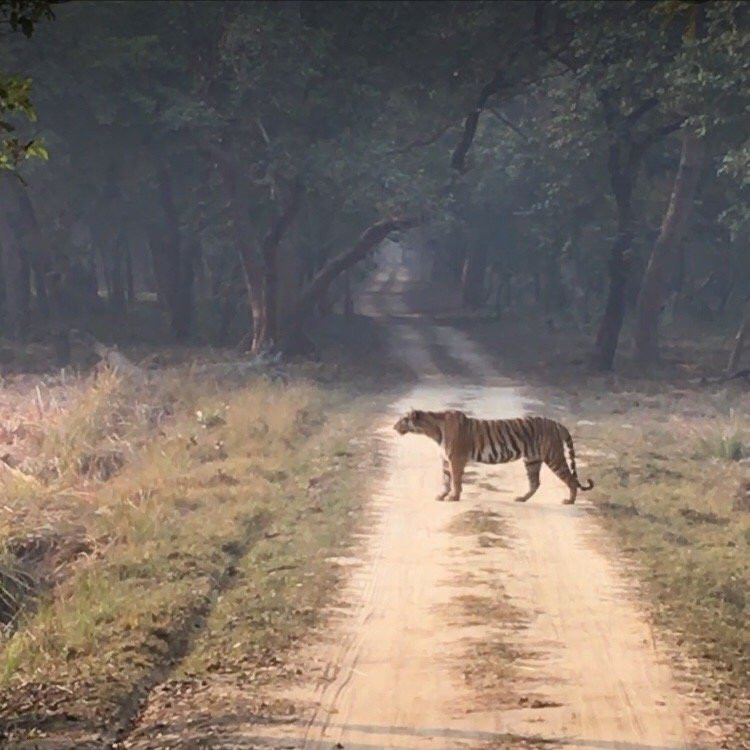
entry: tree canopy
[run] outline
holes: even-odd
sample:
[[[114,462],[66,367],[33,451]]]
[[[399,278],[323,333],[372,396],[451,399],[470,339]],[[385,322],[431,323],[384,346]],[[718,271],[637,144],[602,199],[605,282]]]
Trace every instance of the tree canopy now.
[[[594,365],[610,368],[630,310],[652,308],[636,302],[649,261],[666,253],[665,277],[654,288],[656,314],[673,295],[690,314],[716,314],[746,296],[750,276],[744,254],[748,232],[748,7],[745,3],[603,2],[285,2],[105,2],[56,5],[38,2],[0,4],[7,37],[0,68],[12,71],[0,81],[1,107],[9,125],[38,114],[37,133],[27,139],[6,130],[0,162],[20,171],[28,187],[11,194],[2,216],[6,321],[28,319],[14,307],[35,307],[42,316],[74,309],[84,298],[70,291],[87,283],[93,308],[103,286],[108,314],[123,315],[141,294],[155,293],[174,337],[241,338],[253,349],[297,344],[313,313],[377,248],[383,236],[421,224],[443,272],[461,283],[466,306],[565,317],[577,298],[576,321],[591,328]],[[659,253],[658,234],[674,196],[684,134],[693,132],[706,149],[693,196],[685,196],[685,236]],[[24,335],[21,322],[5,326],[10,335]],[[18,298],[7,287],[20,284],[30,292]],[[49,162],[20,161],[49,152]]]

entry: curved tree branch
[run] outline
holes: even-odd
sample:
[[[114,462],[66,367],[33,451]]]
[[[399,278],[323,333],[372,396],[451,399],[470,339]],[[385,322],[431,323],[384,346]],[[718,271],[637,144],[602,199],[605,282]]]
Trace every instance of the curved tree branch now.
[[[283,326],[286,332],[291,332],[302,323],[304,317],[310,310],[318,298],[339,275],[375,251],[383,240],[392,232],[409,228],[418,223],[417,219],[410,217],[385,218],[369,226],[361,235],[353,246],[330,259],[317,273],[312,279],[305,290],[301,294],[294,307],[286,317]]]
[[[489,99],[493,96],[504,90],[510,89],[512,85],[506,78],[503,70],[498,70],[490,81],[482,88],[473,111],[466,117],[462,137],[453,154],[451,162],[452,167],[460,171],[464,169],[465,159],[473,141],[481,113]]]

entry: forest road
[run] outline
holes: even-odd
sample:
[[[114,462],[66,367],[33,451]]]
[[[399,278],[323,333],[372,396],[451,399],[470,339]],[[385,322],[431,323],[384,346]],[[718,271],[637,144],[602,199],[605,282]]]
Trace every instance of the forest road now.
[[[366,533],[344,594],[348,608],[334,620],[324,641],[311,648],[303,681],[287,695],[299,706],[307,706],[293,725],[255,726],[253,746],[361,750],[380,748],[497,748],[556,747],[585,750],[673,750],[699,747],[687,704],[680,694],[665,653],[659,646],[630,581],[620,573],[623,564],[580,498],[575,507],[560,504],[567,489],[544,467],[540,491],[525,505],[512,501],[527,488],[523,462],[499,466],[471,466],[462,499],[457,503],[434,501],[442,480],[438,447],[422,436],[398,436],[392,427],[398,415],[412,407],[425,409],[462,408],[477,416],[510,417],[548,409],[525,400],[517,387],[500,377],[483,353],[455,328],[406,321],[391,325],[393,347],[422,375],[417,385],[385,415],[378,433],[384,464]],[[456,534],[456,523],[488,514],[503,526],[502,539],[489,533],[480,544],[475,534]],[[511,654],[507,670],[499,674],[491,668],[497,652]],[[579,468],[582,480],[596,472],[583,453]]]

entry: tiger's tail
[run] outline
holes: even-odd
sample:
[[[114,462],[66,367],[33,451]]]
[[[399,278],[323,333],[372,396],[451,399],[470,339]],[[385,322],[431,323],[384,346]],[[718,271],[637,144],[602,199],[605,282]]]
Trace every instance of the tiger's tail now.
[[[588,479],[588,484],[585,486],[581,483],[578,477],[575,461],[575,454],[572,437],[569,432],[566,432],[563,439],[569,451],[570,470],[577,483],[579,489],[583,491],[591,490],[594,486],[593,480]]]

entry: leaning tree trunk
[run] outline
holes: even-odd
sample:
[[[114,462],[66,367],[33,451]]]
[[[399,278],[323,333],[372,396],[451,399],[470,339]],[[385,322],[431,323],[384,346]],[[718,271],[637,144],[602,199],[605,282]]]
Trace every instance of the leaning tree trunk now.
[[[636,360],[643,364],[650,364],[658,360],[658,317],[676,250],[684,239],[697,187],[704,155],[704,143],[694,132],[686,131],[683,136],[681,157],[668,207],[663,222],[644,275],[637,304],[634,342]]]
[[[729,376],[733,375],[737,370],[743,351],[745,342],[750,332],[750,303],[748,303],[741,323],[736,334],[733,347],[727,364],[726,373]]]
[[[394,231],[413,226],[415,221],[409,218],[391,218],[377,221],[365,230],[353,246],[330,259],[315,275],[300,295],[296,303],[282,322],[281,334],[287,348],[293,348],[297,339],[304,337],[303,324],[305,319],[325,295],[330,285],[336,278],[375,251],[386,237]]]

